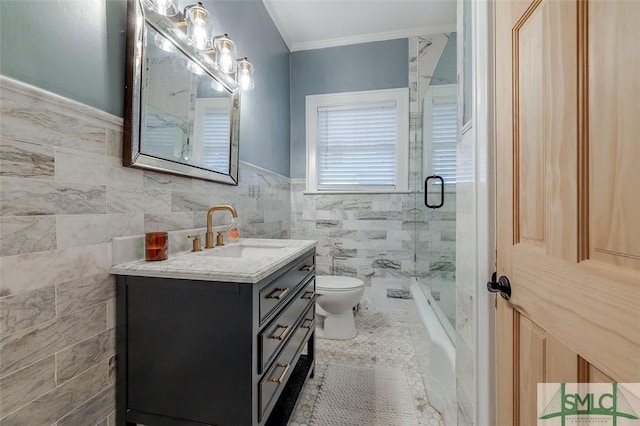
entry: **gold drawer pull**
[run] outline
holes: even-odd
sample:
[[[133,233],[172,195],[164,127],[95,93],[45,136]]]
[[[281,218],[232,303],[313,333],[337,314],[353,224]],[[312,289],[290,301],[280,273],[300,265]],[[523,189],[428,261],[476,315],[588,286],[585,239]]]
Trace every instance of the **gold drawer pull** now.
[[[275,291],[265,297],[268,299],[275,299],[280,300],[288,293],[289,289],[290,288],[276,288]]]
[[[273,334],[270,338],[278,340],[283,340],[284,338],[288,333],[291,327],[290,325],[277,324],[276,329],[279,328],[283,328],[283,331],[278,335]]]
[[[289,370],[291,365],[289,364],[283,364],[277,363],[277,367],[283,368],[283,372],[281,374],[278,378],[269,378],[268,381],[280,384],[283,382],[284,378]]]
[[[301,326],[301,328],[305,328],[310,329],[315,325],[316,319],[314,318],[307,318]],[[308,324],[306,323],[309,322]]]
[[[312,265],[305,265],[300,268],[300,271],[307,271],[305,272],[313,271],[315,268],[315,264],[310,264]]]
[[[306,299],[311,300],[315,296],[315,292],[313,291],[306,291],[301,297],[302,299]]]

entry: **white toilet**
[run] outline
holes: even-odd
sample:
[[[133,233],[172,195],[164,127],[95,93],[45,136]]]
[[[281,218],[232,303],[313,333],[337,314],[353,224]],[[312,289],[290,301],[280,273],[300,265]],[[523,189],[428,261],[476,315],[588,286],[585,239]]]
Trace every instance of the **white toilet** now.
[[[357,332],[352,308],[358,304],[364,292],[364,282],[355,278],[340,276],[316,276],[316,292],[318,295],[316,307],[316,312],[319,324],[318,337],[330,339],[351,339],[357,336]]]

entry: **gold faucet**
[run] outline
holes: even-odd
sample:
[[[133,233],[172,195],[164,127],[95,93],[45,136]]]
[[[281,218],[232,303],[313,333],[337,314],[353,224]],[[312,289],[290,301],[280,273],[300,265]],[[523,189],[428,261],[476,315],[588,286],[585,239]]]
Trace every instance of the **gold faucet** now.
[[[205,240],[205,248],[209,249],[210,248],[214,248],[214,239],[212,227],[212,217],[214,212],[220,210],[227,210],[231,213],[234,218],[237,218],[237,213],[234,207],[230,205],[218,205],[210,208],[207,214],[207,230]]]

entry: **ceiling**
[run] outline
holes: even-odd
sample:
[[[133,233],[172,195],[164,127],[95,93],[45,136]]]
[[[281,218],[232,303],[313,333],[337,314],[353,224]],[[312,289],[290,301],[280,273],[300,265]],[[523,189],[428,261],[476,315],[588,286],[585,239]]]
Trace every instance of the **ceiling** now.
[[[399,38],[425,34],[455,31],[456,15],[456,0],[262,0],[290,51],[314,49],[342,45]]]

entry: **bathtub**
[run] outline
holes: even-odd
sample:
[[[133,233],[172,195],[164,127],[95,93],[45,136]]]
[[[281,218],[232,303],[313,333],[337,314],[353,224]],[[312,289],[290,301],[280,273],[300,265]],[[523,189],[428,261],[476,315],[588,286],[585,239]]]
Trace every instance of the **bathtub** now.
[[[410,289],[420,315],[430,339],[429,367],[423,373],[426,380],[427,394],[430,404],[443,415],[446,426],[453,426],[457,424],[457,406],[455,360],[455,348],[434,311],[427,297],[414,277],[411,284]]]

